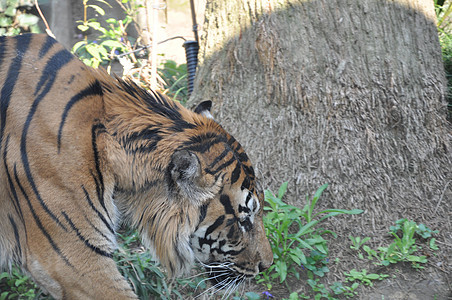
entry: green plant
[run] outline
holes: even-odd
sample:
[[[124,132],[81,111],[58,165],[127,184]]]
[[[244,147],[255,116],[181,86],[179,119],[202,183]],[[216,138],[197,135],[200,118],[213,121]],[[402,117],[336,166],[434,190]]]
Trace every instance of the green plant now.
[[[140,240],[137,232],[133,230],[127,229],[122,233],[117,233],[122,242],[119,250],[115,253],[114,258],[121,273],[129,282],[140,299],[151,299],[155,298],[162,299],[184,299],[180,291],[187,287],[191,289],[199,288],[202,289],[206,287],[204,280],[197,276],[193,278],[185,279],[178,279],[169,283],[164,273],[153,260],[149,252],[141,246]]]
[[[357,291],[355,290],[359,287],[359,283],[357,282],[355,282],[350,286],[343,285],[341,282],[334,282],[330,287],[330,288],[334,293],[335,295],[339,295],[343,294],[344,295],[348,298],[349,297],[353,297],[357,295]]]
[[[187,87],[188,83],[187,74],[187,68],[186,64],[177,65],[176,61],[168,60],[162,64],[162,67],[158,69],[159,74],[163,80],[164,93],[171,97],[172,99],[180,102],[184,105],[188,99],[188,91]]]
[[[231,299],[236,300],[257,300],[261,299],[261,295],[257,293],[253,292],[249,292],[245,293],[244,297],[239,296],[235,296]],[[266,299],[265,297],[264,299]]]
[[[353,244],[349,247],[352,249],[358,251],[362,245],[363,245],[368,241],[370,240],[370,237],[366,237],[362,239],[359,237],[354,237],[350,235],[349,237],[352,243]]]
[[[38,25],[39,18],[33,14],[29,13],[30,8],[33,6],[31,1],[9,0],[7,1],[0,1],[0,36],[6,35],[7,36],[14,36],[24,32],[40,33]],[[24,2],[26,2],[26,6],[24,6]]]
[[[370,237],[366,237],[362,239],[360,238],[362,237],[354,237],[350,235],[349,237],[352,243],[353,244],[349,247],[352,249],[356,251],[360,251],[359,250],[366,242],[370,240]],[[362,259],[364,258],[362,253],[358,253],[359,258]]]
[[[396,239],[387,247],[380,247],[376,250],[372,249],[364,244],[363,249],[368,255],[369,259],[377,258],[378,262],[377,264],[387,266],[394,263],[403,262],[411,262],[414,268],[424,268],[419,264],[427,262],[426,256],[419,256],[415,255],[419,247],[416,243],[415,233],[424,238],[430,237],[439,231],[434,231],[428,228],[424,224],[417,225],[414,221],[410,221],[406,219],[401,219],[396,221],[396,225],[390,227],[390,234]],[[435,243],[435,239],[431,238],[429,245],[432,250],[438,249]],[[399,236],[399,231],[401,231],[401,236]]]
[[[22,273],[17,267],[13,267],[10,273],[6,272],[0,273],[0,300],[13,299],[36,299],[42,292],[34,283],[30,278]]]
[[[384,274],[377,274],[375,273],[367,274],[367,270],[365,269],[358,271],[356,269],[352,269],[349,273],[344,273],[346,276],[348,281],[352,282],[355,281],[360,281],[360,282],[365,284],[366,285],[373,286],[372,280],[376,280],[381,280],[380,281],[388,277],[390,275]]]
[[[315,293],[314,298],[315,300],[324,298],[331,299],[337,299],[335,298],[334,298],[330,291],[324,284],[320,283],[319,284],[319,279],[308,279],[307,282]]]
[[[405,218],[401,219],[400,219],[395,222],[397,224],[394,226],[390,226],[390,234],[396,234],[400,231],[404,229],[403,228],[407,222],[411,222],[412,228],[414,228],[416,234],[425,239],[432,237],[432,234],[437,234],[439,230],[432,230],[422,223],[417,225],[417,224],[411,221],[409,221]]]
[[[105,0],[83,0],[84,14],[84,19],[76,22],[80,24],[77,27],[80,31],[84,33],[84,39],[78,42],[73,46],[72,51],[86,64],[95,68],[96,68],[101,64],[108,64],[114,56],[125,52],[128,50],[126,43],[122,42],[124,37],[126,36],[126,28],[133,20],[128,16],[123,20],[121,21],[111,18],[105,21],[109,24],[109,27],[105,28],[95,18],[89,19],[87,17],[87,11],[89,8],[94,10],[100,15],[105,15],[105,10],[98,5],[90,4],[91,2],[96,1],[104,4],[110,6]],[[89,29],[92,29],[100,32],[99,37],[95,40],[90,41],[87,34]]]
[[[274,280],[279,279],[280,283],[284,282],[289,273],[297,278],[300,276],[298,267],[303,267],[307,269],[309,274],[314,274],[322,277],[329,270],[326,266],[328,253],[327,242],[322,236],[329,233],[335,236],[333,232],[316,227],[317,224],[330,217],[342,214],[357,214],[362,213],[362,210],[356,209],[352,210],[334,209],[328,209],[317,212],[313,212],[323,191],[327,188],[327,183],[318,189],[311,200],[306,199],[306,203],[303,209],[285,203],[281,200],[287,189],[287,182],[282,184],[276,197],[269,191],[265,191],[265,202],[268,204],[263,209],[268,212],[264,217],[264,224],[274,255],[274,264],[268,269],[260,274],[258,279],[258,283],[264,283],[270,290]],[[310,250],[310,256],[306,256],[302,249]]]

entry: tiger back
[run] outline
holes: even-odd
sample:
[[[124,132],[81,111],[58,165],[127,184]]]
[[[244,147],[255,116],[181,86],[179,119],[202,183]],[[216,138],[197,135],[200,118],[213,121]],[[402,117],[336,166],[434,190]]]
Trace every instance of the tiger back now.
[[[0,266],[7,266],[14,262],[30,273],[35,281],[57,299],[133,299],[137,297],[128,283],[120,274],[112,257],[117,246],[115,233],[121,220],[137,229],[144,243],[172,276],[187,272],[197,260],[212,274],[219,269],[224,271],[213,280],[216,288],[231,287],[271,265],[273,257],[262,223],[263,194],[258,185],[251,163],[239,143],[211,118],[205,102],[193,112],[155,92],[147,92],[131,82],[111,77],[104,72],[87,67],[53,39],[45,35],[26,35],[11,38],[0,37],[0,148],[2,160],[0,166]]]

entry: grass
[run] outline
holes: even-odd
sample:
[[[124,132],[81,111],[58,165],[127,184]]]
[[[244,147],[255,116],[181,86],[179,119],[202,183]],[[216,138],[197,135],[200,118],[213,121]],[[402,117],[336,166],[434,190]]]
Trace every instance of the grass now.
[[[22,273],[21,270],[16,267],[13,267],[10,272],[4,272],[0,273],[0,300],[13,299],[36,299],[43,293],[30,278]]]
[[[359,210],[328,209],[317,212],[315,210],[317,204],[323,191],[327,188],[326,184],[319,188],[312,199],[307,199],[303,209],[285,203],[281,200],[287,189],[287,183],[283,183],[279,190],[277,196],[273,195],[270,191],[265,191],[265,199],[266,205],[263,210],[268,212],[264,217],[264,226],[274,254],[274,264],[260,275],[258,279],[258,283],[264,283],[270,291],[273,283],[278,279],[279,283],[283,283],[289,274],[294,276],[300,280],[300,273],[298,267],[302,267],[310,273],[323,277],[325,273],[329,271],[326,262],[328,253],[327,240],[323,237],[328,234],[335,236],[334,232],[317,227],[318,224],[331,217],[341,214],[358,214],[363,212]]]

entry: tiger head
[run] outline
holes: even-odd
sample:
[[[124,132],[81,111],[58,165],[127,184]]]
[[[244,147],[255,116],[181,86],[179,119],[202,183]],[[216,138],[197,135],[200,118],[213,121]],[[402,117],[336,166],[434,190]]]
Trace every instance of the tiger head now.
[[[120,81],[113,94],[109,97],[107,88],[105,94],[107,110],[110,114],[106,123],[106,131],[113,141],[108,141],[111,166],[116,176],[115,200],[125,219],[140,231],[144,243],[155,255],[171,276],[187,272],[195,263],[199,263],[206,268],[216,288],[236,285],[246,278],[254,276],[272,264],[273,256],[263,225],[263,193],[257,182],[252,165],[240,144],[209,116],[210,102],[204,102],[193,112],[155,93],[151,95],[130,83]],[[121,98],[129,98],[127,102],[112,103]],[[134,107],[119,107],[130,104]]]

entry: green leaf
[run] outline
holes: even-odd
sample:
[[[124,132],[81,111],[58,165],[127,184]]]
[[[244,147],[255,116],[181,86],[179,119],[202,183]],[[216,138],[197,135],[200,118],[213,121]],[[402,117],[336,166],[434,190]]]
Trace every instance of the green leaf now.
[[[301,265],[301,259],[295,254],[291,253],[290,256],[290,257],[293,261],[294,262],[298,265]]]
[[[89,28],[89,26],[83,25],[78,25],[77,27],[80,31],[84,32],[88,30]]]
[[[123,49],[124,47],[124,45],[117,41],[113,40],[106,40],[102,42],[101,45],[105,47],[105,46],[107,47],[114,48],[118,48]]]
[[[316,244],[316,248],[322,253],[324,254],[328,254],[328,251],[325,245],[326,244]]]
[[[93,9],[98,13],[103,16],[104,14],[105,16],[105,12],[104,9],[103,9],[100,7],[96,5],[87,5],[87,7],[89,7]]]
[[[280,283],[281,283],[286,279],[287,273],[287,265],[285,261],[279,260],[276,263],[276,271],[279,275],[280,279]]]
[[[37,24],[33,25],[31,25],[30,28],[30,32],[33,33],[41,33],[41,30]]]
[[[286,192],[287,190],[288,182],[283,182],[278,191],[278,198],[281,199],[282,199],[282,198]]]
[[[318,189],[314,195],[313,200],[315,200],[316,203],[317,201],[320,197],[323,192],[328,186],[328,184],[325,184],[323,185]]]
[[[408,255],[407,258],[408,261],[412,262],[427,263],[427,261],[426,256],[420,256]]]
[[[292,292],[289,296],[289,300],[297,300],[299,299],[298,294],[297,292]]]
[[[103,28],[99,22],[93,21],[91,21],[86,24],[86,25],[94,29],[103,33],[105,33],[105,29]]]
[[[247,292],[248,293],[245,293],[246,298],[247,296],[247,300],[256,300],[260,299],[260,295],[254,292]]]
[[[317,216],[321,214],[328,213],[336,213],[333,215],[344,214],[359,214],[363,213],[363,210],[359,209],[345,210],[347,209],[328,209],[324,210],[315,214],[313,217]]]
[[[384,266],[389,266],[390,265],[390,261],[386,260],[384,260],[380,263]]]
[[[11,25],[12,23],[12,19],[8,17],[4,16],[0,16],[0,27],[7,27]]]
[[[101,59],[100,53],[98,45],[94,44],[87,44],[86,47],[86,49],[88,52],[90,54],[95,58],[100,61]]]
[[[370,274],[366,275],[367,278],[372,280],[376,280],[380,278],[380,275],[378,274]]]
[[[12,17],[14,17],[16,15],[17,9],[13,6],[8,6],[4,13],[5,13],[5,15]]]
[[[87,44],[84,40],[82,41],[77,42],[73,47],[72,50],[73,54],[74,53],[80,49],[78,48],[80,48],[86,45]]]
[[[39,21],[39,19],[38,17],[31,14],[22,14],[17,17],[17,21],[19,22],[19,26],[23,27],[28,26],[36,25]]]
[[[439,250],[439,248],[436,244],[435,241],[436,243],[436,238],[432,238],[429,242],[429,247],[433,250]]]

